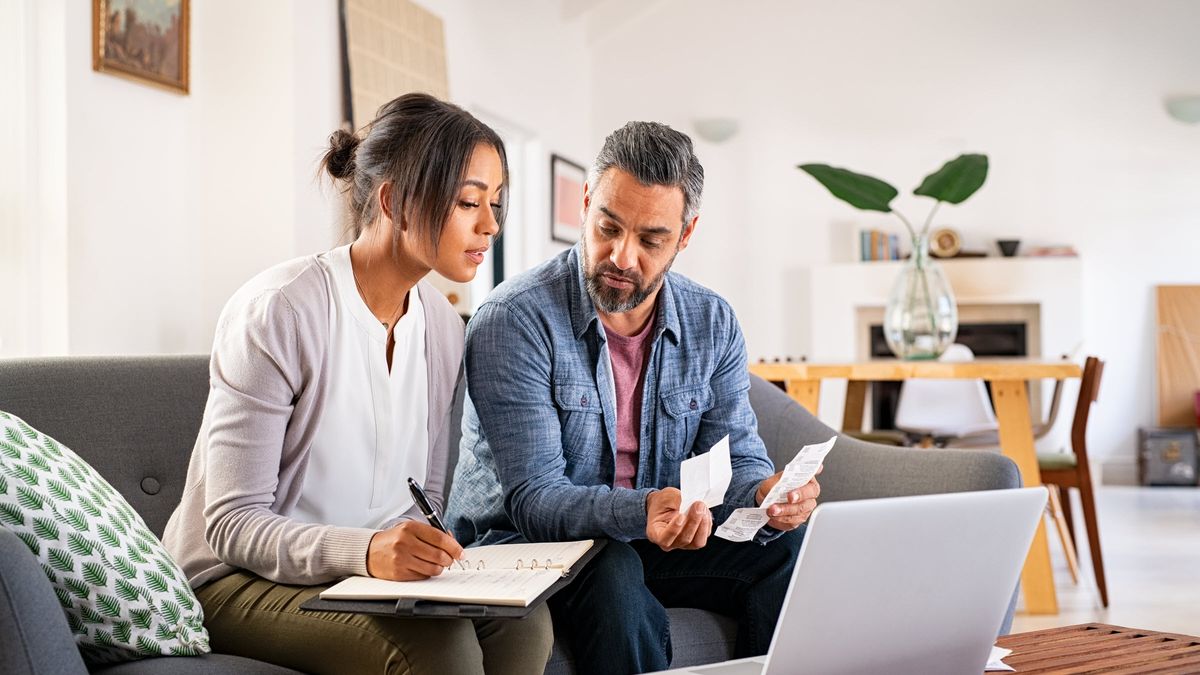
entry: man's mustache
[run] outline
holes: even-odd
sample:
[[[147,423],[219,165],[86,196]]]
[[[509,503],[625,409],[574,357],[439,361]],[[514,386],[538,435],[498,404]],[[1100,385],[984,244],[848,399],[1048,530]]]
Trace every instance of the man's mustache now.
[[[611,276],[634,284],[640,286],[642,281],[639,274],[630,275],[622,272],[610,263],[604,263],[597,269],[597,274]]]

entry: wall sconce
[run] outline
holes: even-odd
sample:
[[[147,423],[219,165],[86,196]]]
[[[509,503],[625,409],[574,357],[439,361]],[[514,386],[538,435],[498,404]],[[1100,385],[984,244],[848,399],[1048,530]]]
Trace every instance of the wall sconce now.
[[[733,137],[739,129],[739,125],[736,119],[713,117],[693,120],[693,125],[699,137],[712,143],[721,143]]]
[[[1179,121],[1190,124],[1200,123],[1200,96],[1182,96],[1169,98],[1165,102],[1165,106],[1170,116]]]

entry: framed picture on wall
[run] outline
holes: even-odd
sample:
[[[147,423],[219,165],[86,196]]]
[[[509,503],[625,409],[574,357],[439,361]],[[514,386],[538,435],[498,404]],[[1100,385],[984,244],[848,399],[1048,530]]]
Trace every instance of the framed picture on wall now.
[[[95,71],[116,74],[175,90],[187,94],[189,85],[188,57],[189,53],[189,20],[190,0],[93,0],[93,67]]]
[[[572,244],[579,240],[582,230],[582,207],[583,189],[586,178],[585,167],[552,153],[551,158],[551,240]]]

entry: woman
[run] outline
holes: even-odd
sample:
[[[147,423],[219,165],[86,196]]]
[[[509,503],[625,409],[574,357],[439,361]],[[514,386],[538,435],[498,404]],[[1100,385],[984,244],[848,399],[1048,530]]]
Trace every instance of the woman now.
[[[541,673],[553,640],[545,606],[528,619],[488,621],[410,619],[298,610],[299,605],[342,577],[358,574],[406,581],[440,574],[463,550],[451,537],[428,525],[413,503],[405,479],[416,477],[439,509],[443,506],[453,394],[461,375],[463,325],[446,300],[422,279],[431,269],[460,283],[472,279],[503,219],[507,171],[503,145],[496,133],[460,108],[425,95],[409,94],[387,103],[359,137],[343,131],[334,133],[322,167],[346,185],[356,240],[350,245],[276,266],[253,278],[231,298],[218,323],[211,362],[211,389],[182,500],[167,526],[164,541],[198,591],[215,651],[249,656],[308,672]]]

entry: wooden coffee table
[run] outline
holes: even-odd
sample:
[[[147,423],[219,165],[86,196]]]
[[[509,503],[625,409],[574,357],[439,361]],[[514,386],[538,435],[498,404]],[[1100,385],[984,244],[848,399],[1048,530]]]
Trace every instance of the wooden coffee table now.
[[[1014,651],[1003,660],[1019,673],[1104,673],[1108,675],[1140,673],[1200,673],[1200,637],[1092,623],[1062,627],[1005,636],[997,641],[997,645]]]

